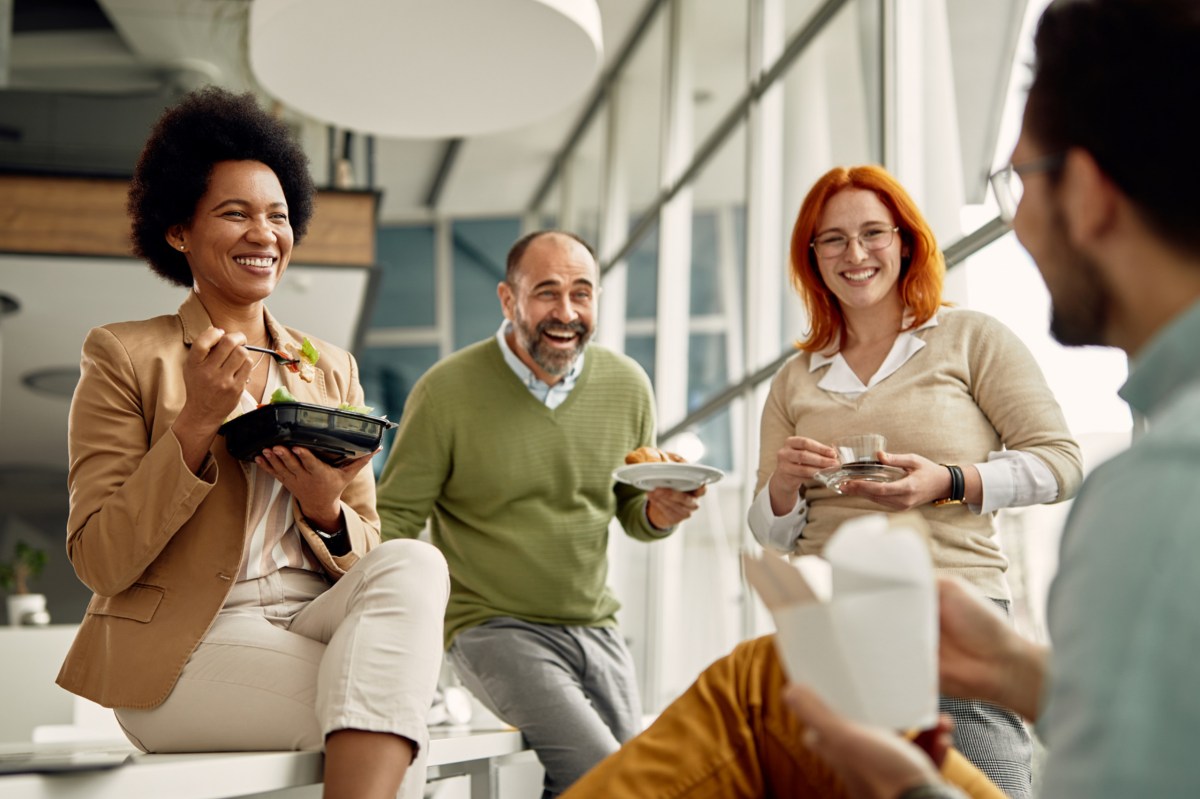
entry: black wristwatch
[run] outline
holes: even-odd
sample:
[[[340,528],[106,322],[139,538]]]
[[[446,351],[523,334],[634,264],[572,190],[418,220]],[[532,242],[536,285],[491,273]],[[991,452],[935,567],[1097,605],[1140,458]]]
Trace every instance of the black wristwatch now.
[[[339,557],[348,554],[351,550],[350,540],[347,532],[344,527],[335,532],[331,533],[326,532],[314,526],[310,525],[314,531],[323,541],[327,549],[332,556]]]
[[[935,506],[965,504],[965,478],[962,470],[959,466],[951,464],[941,464],[950,471],[951,481],[951,492],[949,497],[937,500],[932,503]]]

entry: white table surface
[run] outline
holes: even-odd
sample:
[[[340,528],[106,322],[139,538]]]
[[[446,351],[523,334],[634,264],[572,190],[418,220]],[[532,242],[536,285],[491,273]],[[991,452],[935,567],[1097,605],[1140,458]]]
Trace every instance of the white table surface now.
[[[167,754],[144,755],[127,744],[111,741],[56,743],[24,743],[0,745],[0,753],[99,752],[134,754],[129,764],[108,770],[49,774],[15,774],[0,776],[0,795],[7,799],[118,799],[169,796],[173,799],[221,799],[320,783],[323,756],[318,752],[270,752]],[[522,737],[516,729],[473,730],[465,727],[431,728],[429,767],[443,767],[518,753],[526,749]]]

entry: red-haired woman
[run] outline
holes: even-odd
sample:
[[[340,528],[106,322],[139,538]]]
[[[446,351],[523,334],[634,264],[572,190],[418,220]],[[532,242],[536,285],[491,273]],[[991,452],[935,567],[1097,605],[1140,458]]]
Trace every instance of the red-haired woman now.
[[[995,539],[994,512],[1000,508],[1061,501],[1073,495],[1081,479],[1081,456],[1058,405],[1029,350],[1000,322],[982,313],[945,308],[941,294],[945,265],[931,230],[907,192],[882,167],[864,166],[829,170],[809,191],[796,218],[791,241],[791,276],[810,316],[811,332],[774,379],[763,413],[756,498],[749,513],[750,527],[762,545],[785,552],[815,555],[843,521],[867,512],[917,510],[929,525],[937,570],[964,578],[1008,612],[1007,561]],[[1030,794],[1030,741],[1017,716],[982,703],[943,699],[942,710],[956,719],[956,746],[1013,797]],[[890,483],[855,479],[833,490],[814,479],[815,472],[838,466],[831,442],[839,436],[872,432],[886,436],[889,451],[880,453],[880,463],[904,474]]]

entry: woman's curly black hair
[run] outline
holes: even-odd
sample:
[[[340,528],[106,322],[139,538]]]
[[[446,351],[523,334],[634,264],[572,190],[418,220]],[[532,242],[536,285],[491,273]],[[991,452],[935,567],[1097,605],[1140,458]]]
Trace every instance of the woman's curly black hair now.
[[[168,109],[156,123],[140,155],[130,186],[127,207],[131,218],[134,253],[148,262],[152,270],[173,284],[189,287],[194,283],[186,258],[167,243],[166,234],[172,226],[191,222],[199,199],[204,195],[214,165],[225,160],[257,160],[273,170],[283,189],[295,242],[300,243],[313,213],[315,191],[304,152],[284,124],[260,108],[252,94],[237,95],[212,86],[187,94],[180,103]]]

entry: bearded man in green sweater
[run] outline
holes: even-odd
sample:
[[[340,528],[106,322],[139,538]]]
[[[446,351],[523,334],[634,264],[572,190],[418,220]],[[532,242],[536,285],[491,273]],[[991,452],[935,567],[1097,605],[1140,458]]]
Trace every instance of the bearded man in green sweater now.
[[[580,238],[561,231],[538,231],[520,239],[508,254],[506,278],[497,288],[505,319],[498,333],[439,362],[418,381],[408,399],[377,493],[383,538],[417,537],[429,518],[432,540],[449,562],[452,588],[444,625],[448,655],[465,685],[498,717],[520,729],[546,769],[543,797],[553,797],[640,730],[641,712],[632,660],[616,626],[617,601],[606,584],[608,526],[615,516],[629,535],[644,542],[663,538],[694,511],[703,488],[690,494],[662,488],[646,493],[614,482],[611,475],[632,449],[655,444],[654,402],[647,375],[632,359],[588,342],[593,334],[600,277],[592,249]]]

